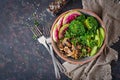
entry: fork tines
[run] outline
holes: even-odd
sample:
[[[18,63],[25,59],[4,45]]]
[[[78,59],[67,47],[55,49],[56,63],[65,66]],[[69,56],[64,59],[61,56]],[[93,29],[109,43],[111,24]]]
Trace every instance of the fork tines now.
[[[42,36],[42,31],[41,33],[40,28],[39,30],[37,26],[33,26],[35,27],[30,27],[30,29],[34,35],[38,37]]]

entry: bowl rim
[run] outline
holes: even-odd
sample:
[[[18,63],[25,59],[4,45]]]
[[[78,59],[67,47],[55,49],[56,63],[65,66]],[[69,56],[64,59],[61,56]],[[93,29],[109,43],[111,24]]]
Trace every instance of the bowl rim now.
[[[52,25],[50,33],[50,37],[52,38],[52,45],[53,49],[58,56],[65,61],[66,61],[73,64],[80,64],[81,65],[89,62],[95,59],[101,54],[104,49],[106,45],[107,38],[107,34],[106,27],[105,27],[103,22],[98,15],[91,11],[92,10],[82,9],[70,9],[72,10],[68,10],[59,15],[55,20]],[[96,54],[96,55],[93,56],[89,59],[84,61],[80,61],[79,59],[79,61],[75,61],[74,59],[74,61],[69,59],[66,57],[65,57],[61,54],[60,54],[58,49],[56,48],[55,43],[53,39],[52,33],[53,31],[54,26],[61,16],[69,12],[72,11],[80,11],[80,12],[88,14],[96,18],[100,24],[101,26],[101,28],[102,26],[105,32],[104,36],[105,35],[104,41],[101,47]]]

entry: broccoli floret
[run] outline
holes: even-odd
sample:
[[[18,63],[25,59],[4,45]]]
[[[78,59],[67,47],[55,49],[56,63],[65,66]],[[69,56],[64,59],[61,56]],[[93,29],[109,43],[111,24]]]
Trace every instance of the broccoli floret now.
[[[85,32],[85,28],[83,24],[84,23],[82,23],[78,21],[75,20],[71,22],[69,28],[72,34],[76,34],[76,36],[81,35],[83,35]]]
[[[98,27],[98,23],[96,19],[94,17],[90,16],[91,17],[87,17],[86,21],[85,19],[85,24],[88,30],[90,30],[94,32],[97,28]]]
[[[67,31],[66,30],[65,37],[67,38],[71,38],[71,43],[75,45],[77,45],[75,44],[81,41],[79,40],[80,38],[78,37],[85,34],[85,28],[83,24],[83,23],[80,22],[76,20],[73,20],[70,24]]]
[[[91,16],[87,17],[87,19],[85,19],[85,15],[82,15],[78,17],[70,23],[70,24],[67,31],[66,30],[65,37],[66,37],[71,39],[71,43],[74,45],[78,44],[77,43],[81,44],[85,46],[89,46],[91,48],[97,45],[97,41],[95,39],[95,35],[97,35],[96,31],[98,27],[98,23],[96,19],[95,18]]]
[[[81,22],[84,22],[86,19],[85,14],[84,16],[83,14],[79,16],[75,19]]]

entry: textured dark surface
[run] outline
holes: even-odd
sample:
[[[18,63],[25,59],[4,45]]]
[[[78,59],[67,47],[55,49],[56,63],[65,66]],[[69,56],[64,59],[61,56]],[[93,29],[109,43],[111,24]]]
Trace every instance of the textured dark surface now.
[[[56,80],[55,78],[53,66],[52,62],[51,57],[44,47],[41,45],[35,40],[31,37],[33,36],[30,30],[26,25],[26,24],[30,23],[28,24],[32,25],[33,21],[30,22],[28,21],[34,18],[32,15],[36,15],[35,18],[36,19],[40,22],[40,29],[43,29],[44,34],[46,34],[47,30],[49,30],[55,18],[56,17],[54,17],[47,13],[46,8],[47,8],[49,3],[54,0],[0,0],[0,80]],[[65,11],[72,8],[72,6],[78,8],[82,6],[78,5],[75,5],[79,3],[80,5],[80,1],[74,1],[69,4],[71,7],[65,9],[62,11]],[[62,80],[66,80],[68,79],[64,74],[62,77]],[[49,34],[47,33],[48,35],[45,36],[49,36]]]
[[[40,23],[40,27],[39,28],[43,30],[43,33],[47,36],[49,36],[49,29],[50,29],[53,22],[56,17],[51,16],[49,13],[47,13],[46,9],[52,0],[0,0],[0,80],[56,80],[54,75],[54,71],[51,58],[49,54],[43,46],[41,45],[35,40],[31,37],[33,36],[29,28],[30,27],[25,26],[29,23],[31,26],[33,22],[34,21],[29,22],[29,20],[37,19]],[[117,62],[113,62],[112,65],[112,70],[113,80],[119,80],[120,78],[120,58]],[[68,5],[61,11],[63,12],[70,9],[77,8],[82,8],[80,0],[73,0],[72,2],[68,3]],[[114,44],[112,47],[118,51],[120,54],[120,40],[119,42]],[[62,74],[62,79],[60,80],[69,80],[66,76]],[[35,15],[33,18],[33,14]]]

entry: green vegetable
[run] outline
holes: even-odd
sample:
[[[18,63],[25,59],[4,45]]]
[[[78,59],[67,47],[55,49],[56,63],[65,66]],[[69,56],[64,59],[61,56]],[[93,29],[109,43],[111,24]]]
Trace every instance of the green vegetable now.
[[[86,45],[88,43],[87,40],[87,36],[86,35],[82,35],[81,37],[80,35],[80,40],[79,40],[82,45]]]
[[[72,40],[71,38],[71,42],[75,47],[78,42],[78,40],[74,38]]]
[[[100,48],[102,45],[105,37],[104,33],[105,34],[104,30],[101,26],[99,29],[100,35]]]
[[[79,42],[83,45],[85,45],[91,48],[97,45],[97,40],[95,40],[95,34],[91,33],[86,33],[82,36],[80,36],[81,41]]]
[[[88,51],[84,48],[81,50],[83,51],[81,52],[86,54],[87,52]]]
[[[85,14],[84,16],[83,14],[79,16],[75,19],[78,20],[80,22],[84,22],[86,19]]]
[[[102,37],[104,40],[105,34],[104,36],[105,33],[103,28],[101,27],[100,26],[99,30]]]
[[[80,54],[80,58],[83,57],[84,57],[88,56],[87,52],[88,51],[84,48],[83,47],[81,51],[83,52]]]
[[[69,26],[65,34],[65,37],[70,39],[70,42],[75,46],[78,44],[82,45],[82,48],[79,50],[82,52],[79,56],[79,58],[89,56],[94,56],[98,50],[102,45],[105,37],[104,33],[105,35],[105,33],[103,28],[99,26],[99,24],[95,18],[91,16],[86,16],[82,14],[82,15],[79,16],[69,24]],[[89,53],[87,50],[89,49],[87,49],[89,46],[90,50]]]
[[[69,30],[67,30],[65,34],[66,39],[67,38],[71,38],[71,35]]]
[[[100,38],[100,34],[98,28],[97,30],[97,34],[95,36],[95,40],[97,41],[97,45],[99,48],[101,43]]]
[[[92,48],[97,45],[97,40],[90,40],[89,45],[90,48]]]
[[[77,44],[75,43],[78,43],[82,40],[78,39],[81,37],[80,36],[84,35],[85,31],[85,29],[84,25],[80,22],[76,20],[73,20],[70,24],[67,31],[66,30],[65,37],[67,38],[71,38],[71,43],[75,45]]]
[[[91,51],[90,56],[94,56],[96,54],[97,50],[97,46],[94,46]]]
[[[98,22],[97,21],[94,17],[90,16],[91,17],[87,17],[86,21],[85,19],[85,24],[88,30],[90,30],[94,32],[96,31],[94,30],[96,30],[98,26]]]
[[[80,22],[75,20],[70,23],[69,29],[73,35],[74,33],[75,35],[76,36],[83,35],[85,32],[85,28],[82,22]]]

